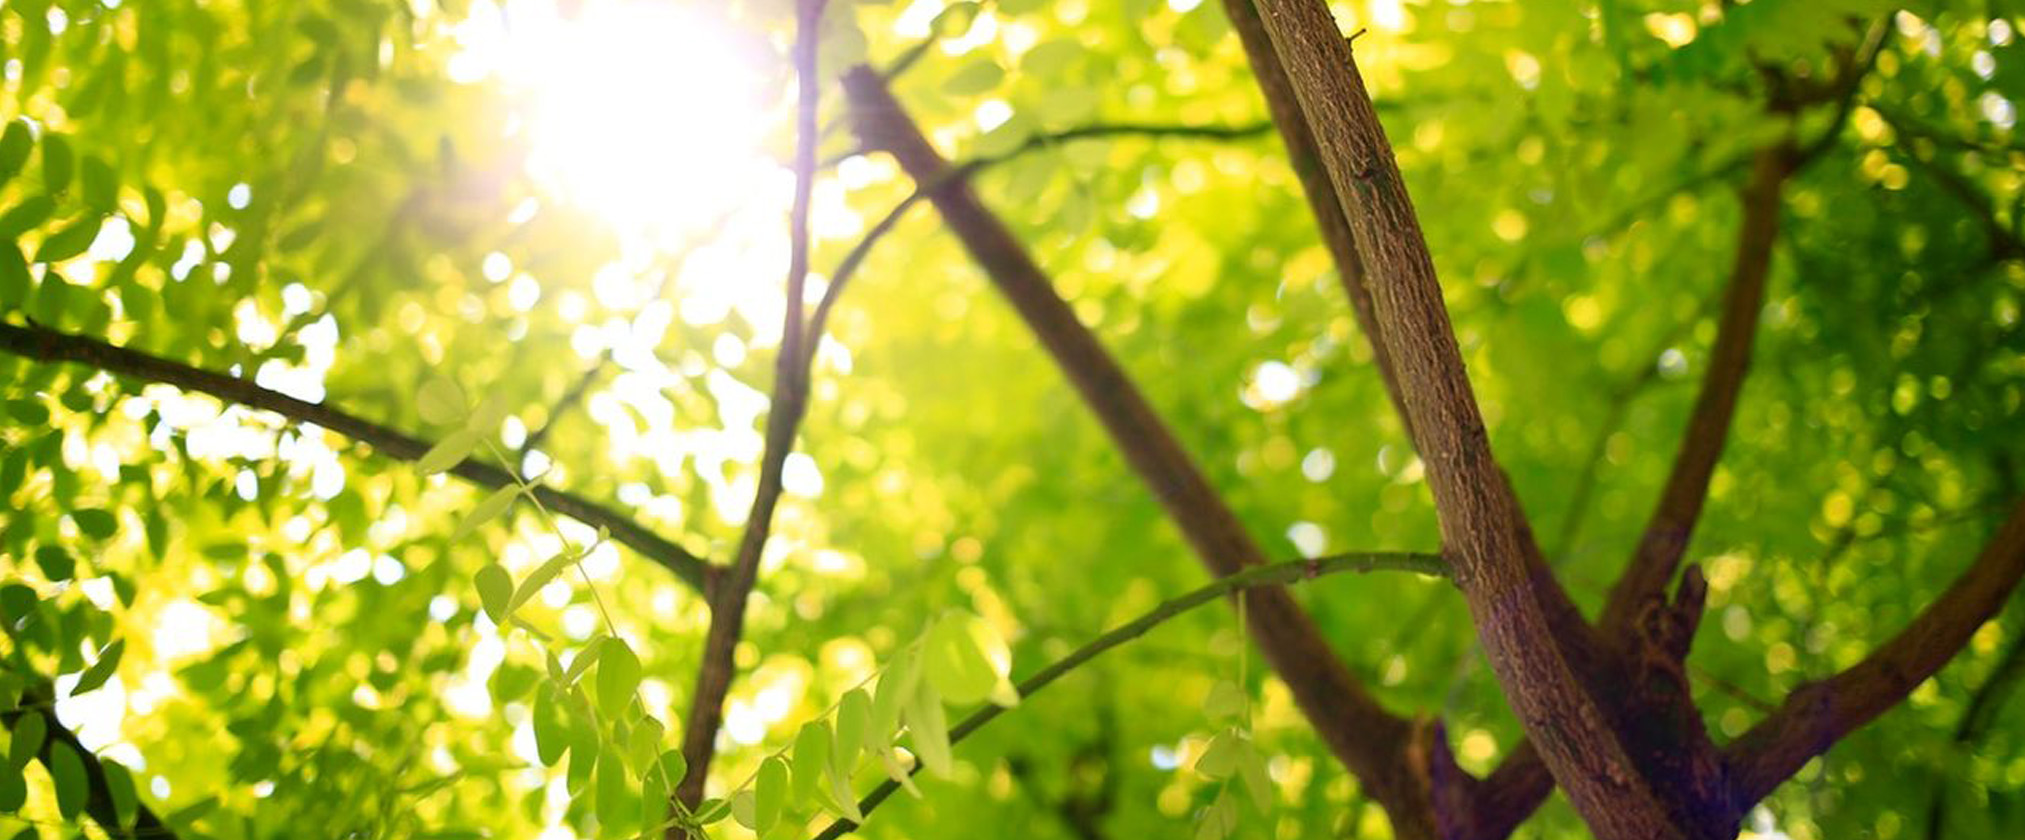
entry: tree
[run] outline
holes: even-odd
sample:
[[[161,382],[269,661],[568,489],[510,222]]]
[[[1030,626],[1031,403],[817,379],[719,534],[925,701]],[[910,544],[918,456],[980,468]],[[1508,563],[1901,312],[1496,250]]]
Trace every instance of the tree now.
[[[2025,573],[2025,340],[2025,153],[2014,132],[2025,64],[2009,4],[1574,2],[915,2],[112,3],[41,0],[3,10],[8,123],[0,142],[1,495],[6,819],[134,837],[880,835],[1562,837],[2007,836],[2025,828],[2020,717],[2004,710],[2025,663],[2014,592]]]

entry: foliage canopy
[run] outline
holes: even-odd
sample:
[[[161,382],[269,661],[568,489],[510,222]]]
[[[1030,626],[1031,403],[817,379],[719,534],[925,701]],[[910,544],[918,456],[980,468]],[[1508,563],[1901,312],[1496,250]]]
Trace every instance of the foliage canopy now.
[[[0,832],[193,837],[627,837],[706,824],[713,836],[807,837],[854,821],[866,836],[1610,837],[1536,722],[1517,717],[1535,683],[1497,634],[1496,603],[1535,603],[1556,635],[1534,639],[1568,662],[1643,782],[1723,778],[1720,793],[1659,791],[1680,826],[1682,803],[1722,802],[1713,829],[1798,838],[2025,835],[2025,714],[2006,704],[2025,669],[2025,608],[2009,596],[2025,566],[2025,140],[2025,9],[2008,0],[1890,4],[1866,0],[1258,0],[1089,1],[7,0],[0,13],[0,620],[5,622]],[[1485,593],[1482,571],[1528,569],[1472,550],[1454,491],[1509,482],[1518,504],[1491,519],[1532,546],[1535,584]],[[1416,356],[1410,247],[1383,236],[1388,182],[1409,190],[1454,341]],[[1368,153],[1328,96],[1368,85],[1399,170]],[[1465,365],[1481,427],[1439,428],[1442,352]],[[1335,14],[1335,27],[1297,27],[1280,9]]]

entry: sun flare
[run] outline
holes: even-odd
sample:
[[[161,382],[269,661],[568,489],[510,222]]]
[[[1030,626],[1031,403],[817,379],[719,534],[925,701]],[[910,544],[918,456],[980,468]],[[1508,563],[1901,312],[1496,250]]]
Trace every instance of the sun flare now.
[[[597,213],[623,232],[661,243],[697,231],[748,196],[774,167],[761,148],[771,119],[756,51],[740,48],[734,28],[697,5],[635,0],[561,4],[548,0],[503,0],[498,4],[477,4],[457,35],[461,49],[451,73],[472,80],[494,77],[514,100],[529,143],[528,173],[558,197]]]

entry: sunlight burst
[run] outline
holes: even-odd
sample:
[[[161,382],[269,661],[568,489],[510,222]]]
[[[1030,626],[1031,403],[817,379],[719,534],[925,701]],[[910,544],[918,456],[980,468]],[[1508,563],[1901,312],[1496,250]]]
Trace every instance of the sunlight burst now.
[[[462,80],[496,78],[519,105],[529,143],[528,172],[553,193],[606,219],[624,234],[662,245],[703,228],[748,197],[776,166],[761,153],[769,118],[754,51],[740,48],[735,30],[722,20],[689,5],[635,0],[577,4],[575,12],[564,12],[547,0],[504,0],[499,5],[478,4],[455,34],[461,49],[452,62],[451,73]]]

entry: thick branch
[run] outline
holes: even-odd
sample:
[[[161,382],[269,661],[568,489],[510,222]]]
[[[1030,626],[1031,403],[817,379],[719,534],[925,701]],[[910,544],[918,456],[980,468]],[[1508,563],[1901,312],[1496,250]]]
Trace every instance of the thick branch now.
[[[1017,684],[1019,696],[1028,698],[1099,655],[1142,636],[1159,625],[1194,608],[1244,590],[1272,589],[1339,572],[1408,571],[1433,576],[1445,576],[1448,570],[1442,559],[1436,555],[1401,553],[1354,553],[1250,567],[1219,579],[1186,594],[1169,599],[1138,618],[1105,633]],[[1005,707],[986,705],[951,728],[950,741],[956,743],[1010,710]],[[883,782],[859,802],[861,811],[868,814],[900,788],[898,783],[890,779]],[[817,840],[832,840],[856,830],[859,824],[840,818],[819,835]]]
[[[78,362],[118,375],[204,393],[224,401],[275,413],[293,421],[312,424],[366,444],[395,460],[415,461],[430,449],[431,443],[324,405],[312,403],[261,387],[250,381],[204,370],[87,337],[59,332],[48,328],[0,323],[0,351],[44,362]],[[533,491],[536,498],[551,510],[608,531],[613,539],[663,566],[699,592],[709,593],[717,571],[698,556],[654,533],[623,514],[573,494],[537,485]],[[515,477],[505,469],[472,458],[449,470],[452,474],[488,489],[514,484]]]
[[[965,179],[950,177],[951,166],[934,150],[876,73],[862,66],[846,73],[845,84],[861,133],[869,145],[889,151],[917,184],[933,187],[927,194],[951,231],[1037,335],[1202,560],[1216,575],[1228,575],[1264,561],[1264,554],[1214,488],[1207,481],[1122,368],[1053,288],[1052,283],[1003,222],[981,203]],[[1247,615],[1253,635],[1313,725],[1336,754],[1388,808],[1411,807],[1418,789],[1398,759],[1411,734],[1410,724],[1383,709],[1349,673],[1313,623],[1284,590],[1268,588],[1247,595]]]
[[[702,800],[726,696],[735,673],[735,650],[742,634],[747,599],[756,582],[757,571],[783,484],[784,465],[806,409],[809,370],[803,350],[805,321],[804,290],[809,267],[809,218],[816,167],[817,113],[820,91],[817,73],[818,31],[827,0],[798,0],[794,62],[798,91],[797,138],[795,161],[796,185],[790,215],[790,256],[784,305],[784,320],[758,485],[735,559],[713,594],[711,617],[685,732],[683,752],[689,771],[674,793],[682,805],[693,810]],[[669,840],[680,840],[687,833],[677,825],[666,832]]]
[[[27,715],[37,715],[43,719],[46,735],[38,754],[45,767],[50,767],[56,744],[60,741],[79,757],[85,772],[88,788],[85,811],[109,836],[115,838],[134,837],[155,840],[175,840],[177,835],[144,803],[137,803],[134,827],[130,830],[121,826],[102,762],[78,740],[77,736],[59,720],[53,709],[54,690],[47,682],[25,688],[20,698],[19,708],[0,714],[0,720],[12,732]]]
[[[1837,741],[1902,701],[1914,688],[1933,675],[1959,652],[1982,624],[1996,616],[2025,575],[2025,500],[2021,500],[1968,570],[1900,632],[1859,663],[1827,679],[1802,686],[1789,695],[1781,707],[1725,749],[1740,809],[1762,799],[1811,759],[1827,751]]]
[[[1646,601],[1663,596],[1680,563],[1705,502],[1709,484],[1729,436],[1731,424],[1749,365],[1778,231],[1783,186],[1796,161],[1791,146],[1780,143],[1757,154],[1751,178],[1742,191],[1742,218],[1732,272],[1710,361],[1667,482],[1630,563],[1610,593],[1598,623],[1606,638],[1623,638]]]
[[[1381,339],[1389,344],[1441,519],[1444,542],[1492,667],[1527,733],[1538,743],[1546,764],[1591,828],[1606,840],[1685,837],[1687,833],[1635,765],[1605,711],[1585,683],[1585,665],[1556,629],[1566,626],[1567,597],[1541,563],[1519,503],[1491,453],[1425,241],[1390,147],[1348,48],[1326,4],[1318,0],[1259,0],[1267,31],[1298,93],[1303,112],[1318,141],[1369,275]]]

